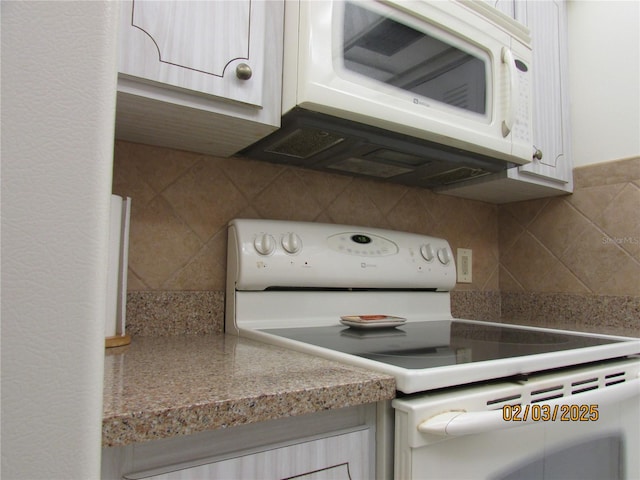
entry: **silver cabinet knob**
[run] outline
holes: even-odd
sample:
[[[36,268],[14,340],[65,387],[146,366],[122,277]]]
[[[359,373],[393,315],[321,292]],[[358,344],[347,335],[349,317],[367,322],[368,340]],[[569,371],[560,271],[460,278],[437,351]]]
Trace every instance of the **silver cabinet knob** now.
[[[252,75],[252,71],[250,66],[244,63],[241,63],[237,65],[236,70],[236,75],[238,79],[242,80],[246,80],[250,79]]]
[[[543,158],[543,154],[541,150],[540,149],[536,149],[533,155],[533,159],[534,158],[538,160],[540,160]]]

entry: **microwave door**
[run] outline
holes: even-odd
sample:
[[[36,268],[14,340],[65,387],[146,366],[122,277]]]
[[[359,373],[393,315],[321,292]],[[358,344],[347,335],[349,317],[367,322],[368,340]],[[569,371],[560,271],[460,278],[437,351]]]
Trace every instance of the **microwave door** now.
[[[488,59],[473,55],[447,41],[437,37],[437,33],[426,33],[353,3],[347,2],[344,10],[343,55],[344,68],[361,76],[410,92],[412,96],[421,96],[424,102],[435,101],[453,108],[482,115],[487,113],[487,91]]]

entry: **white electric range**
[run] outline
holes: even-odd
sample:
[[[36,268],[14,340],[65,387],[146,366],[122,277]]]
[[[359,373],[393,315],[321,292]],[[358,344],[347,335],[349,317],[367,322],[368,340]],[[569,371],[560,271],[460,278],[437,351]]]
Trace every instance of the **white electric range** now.
[[[504,461],[488,465],[483,447],[485,436],[522,426],[529,432],[560,428],[565,434],[581,424],[576,412],[572,421],[572,408],[586,409],[584,425],[592,427],[594,440],[607,432],[618,431],[618,440],[607,440],[609,455],[621,459],[604,471],[592,465],[586,469],[594,475],[579,478],[625,478],[640,474],[639,458],[627,454],[640,445],[640,432],[621,428],[639,417],[640,379],[640,340],[452,318],[449,295],[457,280],[453,254],[446,240],[423,235],[364,227],[313,223],[237,219],[229,224],[225,332],[239,335],[390,374],[396,379],[398,398],[392,402],[395,410],[395,478],[516,478],[527,478],[522,468],[534,469],[530,478],[562,478],[566,472],[550,467],[551,456],[530,448],[532,437],[516,452],[500,455]],[[544,451],[557,450],[565,462],[569,443],[577,457],[568,463],[586,465],[586,459],[600,458],[575,447],[573,440],[555,446],[548,440],[542,442]],[[461,442],[453,450],[468,454],[468,462],[443,462],[442,440],[454,436]],[[535,415],[513,420],[503,416],[516,405],[535,405]],[[542,408],[557,414],[541,421]],[[520,444],[506,437],[505,448]],[[557,415],[568,410],[568,423]],[[378,450],[388,452],[392,445],[380,445]],[[541,457],[543,466],[528,466]],[[590,447],[604,452],[601,444]],[[468,445],[470,439],[475,439],[475,448]]]

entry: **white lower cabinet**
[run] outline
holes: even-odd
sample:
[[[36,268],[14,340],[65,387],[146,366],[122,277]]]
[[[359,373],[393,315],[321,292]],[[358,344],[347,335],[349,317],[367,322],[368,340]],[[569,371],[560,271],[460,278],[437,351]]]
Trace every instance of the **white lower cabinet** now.
[[[354,407],[205,432],[190,435],[103,449],[101,479],[106,480],[126,479],[131,480],[276,480],[293,478],[311,480],[366,480],[376,478],[376,404]]]
[[[367,455],[368,449],[368,430],[358,431],[267,450],[193,467],[174,470],[169,465],[167,473],[147,475],[124,475],[128,479],[171,480],[234,479],[279,479],[298,478],[312,480],[347,480],[351,478],[370,478]]]

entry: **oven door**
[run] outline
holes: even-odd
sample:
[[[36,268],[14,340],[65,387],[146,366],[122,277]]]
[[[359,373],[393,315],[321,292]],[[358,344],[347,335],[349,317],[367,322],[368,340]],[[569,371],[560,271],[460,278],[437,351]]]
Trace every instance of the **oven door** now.
[[[586,368],[571,369],[558,373],[536,375],[511,382],[503,382],[467,388],[456,388],[434,393],[394,400],[396,420],[395,435],[395,479],[537,479],[640,479],[640,397],[639,360],[631,360]]]

